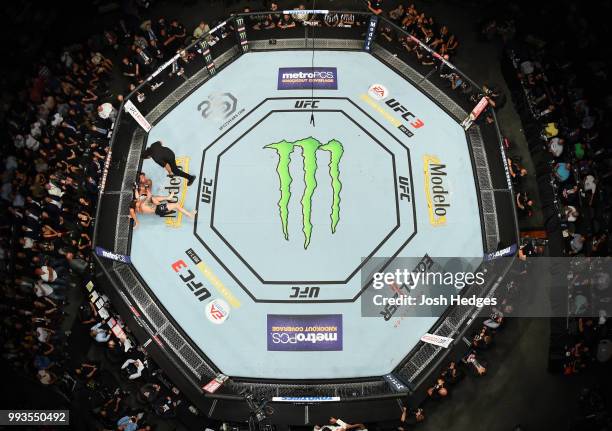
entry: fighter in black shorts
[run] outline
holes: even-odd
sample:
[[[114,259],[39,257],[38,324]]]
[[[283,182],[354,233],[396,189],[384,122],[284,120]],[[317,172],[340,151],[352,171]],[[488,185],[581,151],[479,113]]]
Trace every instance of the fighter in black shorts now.
[[[169,210],[166,202],[162,202],[155,207],[155,214],[161,217],[164,217],[170,214],[175,213],[175,211],[173,211]]]
[[[178,211],[190,218],[194,218],[197,211],[189,211],[185,209],[177,202],[171,202],[174,198],[174,192],[169,195],[167,196],[153,196],[149,197],[144,200],[136,202],[136,212],[144,214],[155,214],[161,217],[169,215],[175,211]]]

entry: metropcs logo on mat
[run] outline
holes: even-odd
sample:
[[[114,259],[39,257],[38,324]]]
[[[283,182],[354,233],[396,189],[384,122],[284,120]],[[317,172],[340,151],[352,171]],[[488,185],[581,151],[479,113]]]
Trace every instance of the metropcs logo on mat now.
[[[179,203],[182,207],[186,198],[187,190],[186,179],[176,176],[171,178],[167,178],[162,187],[166,195],[174,192],[174,198],[168,201],[174,203]],[[176,211],[174,211],[164,216],[166,226],[173,228],[180,228],[182,223],[183,213]],[[189,174],[189,157],[178,157],[175,164],[185,172]]]
[[[342,333],[342,315],[267,315],[267,351],[339,351],[343,350]]]
[[[311,238],[313,226],[311,221],[313,197],[317,186],[316,176],[317,168],[317,151],[327,151],[330,157],[329,170],[333,195],[330,217],[331,221],[331,232],[335,234],[340,218],[340,194],[342,187],[340,179],[340,163],[344,151],[342,143],[334,139],[324,144],[312,137],[290,142],[285,140],[264,146],[264,149],[274,149],[279,157],[276,169],[279,179],[280,198],[278,204],[282,230],[285,239],[289,241],[289,204],[291,197],[291,185],[293,181],[290,171],[291,155],[295,148],[300,148],[302,152],[304,178],[305,188],[301,199],[304,240],[304,249],[308,248]]]
[[[278,75],[277,90],[318,89],[336,90],[338,87],[338,81],[337,68],[333,67],[294,67],[290,68],[279,68]]]
[[[425,190],[429,216],[430,224],[434,226],[438,226],[446,224],[447,211],[450,206],[450,199],[446,184],[447,180],[446,165],[441,163],[437,156],[425,155],[423,158],[424,164]]]

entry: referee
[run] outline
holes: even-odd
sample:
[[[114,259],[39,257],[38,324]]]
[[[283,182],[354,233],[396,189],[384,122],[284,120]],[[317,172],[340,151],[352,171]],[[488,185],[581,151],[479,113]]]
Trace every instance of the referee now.
[[[145,150],[143,155],[144,159],[152,158],[156,163],[167,171],[169,177],[178,176],[187,179],[188,181],[187,185],[190,186],[197,177],[194,175],[190,175],[181,170],[176,164],[176,157],[174,152],[170,149],[163,146],[161,141],[157,141]]]

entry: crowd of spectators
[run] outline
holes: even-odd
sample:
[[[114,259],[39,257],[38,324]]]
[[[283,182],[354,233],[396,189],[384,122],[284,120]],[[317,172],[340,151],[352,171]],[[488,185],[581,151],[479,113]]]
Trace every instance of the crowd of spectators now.
[[[79,324],[87,330],[95,349],[103,351],[102,361],[84,357],[76,363],[67,353],[69,332],[62,329],[68,290],[82,288],[89,264],[97,193],[107,152],[111,127],[121,95],[112,95],[108,85],[112,73],[118,69],[131,90],[187,44],[210,30],[208,23],[202,20],[190,34],[178,20],[155,19],[121,21],[115,28],[105,30],[102,38],[92,39],[88,46],[73,46],[40,65],[38,73],[5,113],[9,136],[3,152],[1,205],[12,217],[1,238],[6,274],[2,292],[2,304],[15,318],[2,320],[3,355],[18,371],[37,378],[42,385],[56,385],[67,399],[85,387],[96,429],[146,430],[152,427],[146,420],[149,412],[165,418],[172,417],[181,400],[179,391],[170,385],[163,387],[155,377],[158,373],[145,351],[131,340],[124,331],[116,332],[121,320],[101,311],[87,299],[79,309]],[[459,45],[446,26],[440,26],[411,6],[394,9],[389,15],[396,23],[448,59]],[[299,25],[358,26],[364,23],[352,14],[329,14],[324,18],[305,14],[285,15],[272,13],[250,22],[253,30],[277,28],[283,30]],[[453,361],[438,379],[438,386],[427,391],[432,398],[446,392],[445,386],[458,382],[464,374],[462,366],[484,375],[484,367],[476,357],[477,345],[458,366]],[[399,41],[425,65],[431,57],[408,37]],[[422,408],[404,412],[401,423],[405,425],[422,421],[425,417]],[[137,394],[137,404],[130,403],[126,386]],[[206,39],[212,44],[225,35],[219,33]],[[278,10],[278,5],[272,2],[271,11]],[[114,62],[108,57],[120,57],[120,62]],[[389,39],[391,32],[386,30],[382,33]],[[123,376],[123,383],[117,382],[116,376]],[[151,90],[162,83],[152,82]],[[186,53],[182,59],[190,61]]]
[[[604,363],[612,359],[612,343],[608,337],[612,328],[612,320],[610,319],[609,288],[611,278],[610,267],[606,259],[600,258],[573,259],[567,278],[569,295],[568,299],[569,303],[568,333],[564,347],[563,372],[566,375],[576,374],[597,363]]]
[[[118,45],[119,38],[115,36],[113,39],[116,46],[123,47],[122,51],[125,53],[122,59],[121,66],[122,74],[128,80],[130,90],[140,83],[169,58],[177,54],[191,38],[183,24],[175,19],[168,21],[163,17],[155,21],[147,19],[140,23],[137,28],[123,32]],[[203,21],[193,33],[200,34],[200,29],[207,32],[208,25]],[[125,30],[119,27],[116,31]],[[110,29],[107,33],[114,34]]]
[[[558,249],[551,250],[551,255],[575,258],[565,262],[569,317],[563,321],[562,354],[559,370],[568,375],[574,375],[598,363],[609,361],[611,355],[609,305],[610,266],[604,258],[610,255],[610,242],[612,182],[612,155],[609,144],[612,115],[609,98],[602,90],[609,87],[610,78],[606,65],[607,60],[593,44],[602,27],[584,25],[599,18],[587,15],[598,14],[597,9],[584,8],[575,2],[567,1],[564,7],[572,13],[557,17],[558,10],[544,8],[540,13],[559,20],[562,31],[573,36],[567,39],[553,30],[530,36],[523,42],[513,41],[517,28],[511,14],[501,20],[491,20],[484,26],[483,33],[490,38],[499,35],[506,44],[505,72],[508,83],[513,89],[513,99],[524,125],[531,155],[537,166],[539,175],[549,176],[549,186],[540,189],[540,194],[551,195],[544,210],[547,225],[553,225],[552,233],[563,237]],[[521,214],[528,215],[531,211],[530,198],[521,191],[520,166],[509,160],[517,184],[517,206]],[[529,22],[529,18],[521,17],[522,26]],[[550,223],[553,218],[559,223]],[[537,15],[530,18],[537,21]]]
[[[131,431],[152,429],[150,418],[173,418],[183,399],[180,391],[164,378],[163,374],[147,356],[146,351],[134,341],[118,316],[113,315],[104,295],[83,299],[84,288],[93,270],[91,255],[96,204],[111,132],[121,94],[113,94],[110,87],[120,67],[128,82],[121,85],[125,89],[146,77],[160,61],[181,47],[188,39],[184,27],[174,19],[166,26],[161,18],[154,26],[148,21],[133,29],[124,23],[104,32],[104,38],[91,38],[86,45],[73,45],[63,50],[60,55],[46,55],[36,69],[36,75],[27,79],[27,88],[17,93],[10,104],[3,106],[2,113],[4,135],[2,141],[0,212],[9,216],[2,225],[0,240],[3,279],[0,291],[2,359],[18,374],[50,388],[69,404],[82,397],[87,400],[87,429],[122,430]],[[81,354],[75,354],[73,331],[89,334],[89,344]],[[121,49],[127,53],[122,62],[112,61]],[[129,65],[134,68],[134,76],[125,73]],[[69,302],[73,299],[83,303],[76,308]],[[91,354],[99,356],[99,360],[90,359]]]
[[[399,420],[387,423],[377,424],[351,424],[339,419],[331,418],[329,424],[321,426],[315,425],[315,431],[342,431],[350,429],[366,430],[370,427],[384,430],[407,431],[426,420],[425,408],[434,408],[433,403],[444,399],[451,395],[452,391],[468,376],[479,378],[487,375],[488,369],[486,357],[487,351],[494,347],[494,339],[503,329],[505,322],[505,313],[512,314],[512,302],[511,295],[499,295],[509,297],[508,301],[504,301],[499,308],[494,308],[488,317],[478,319],[479,325],[475,324],[471,333],[471,344],[462,352],[455,349],[448,357],[459,355],[456,359],[450,359],[433,377],[430,385],[424,389],[423,398],[419,394],[415,394],[403,404]],[[508,290],[516,288],[516,283],[514,283]]]
[[[487,362],[484,357],[487,350],[493,346],[496,334],[503,328],[504,318],[504,313],[498,309],[494,309],[489,317],[485,319],[480,319],[481,326],[475,325],[471,338],[471,344],[459,360],[451,360],[439,373],[432,383],[432,385],[426,389],[427,399],[436,400],[444,398],[448,396],[454,386],[464,379],[467,374],[478,377],[487,375]]]
[[[326,14],[308,13],[305,4],[299,4],[292,13],[283,13],[284,10],[279,1],[272,1],[268,7],[261,12],[269,11],[269,13],[259,13],[246,18],[246,22],[247,28],[254,31],[267,30],[278,30],[283,31],[307,26],[328,28],[333,27],[355,27],[362,26],[365,22],[365,15],[357,15],[351,12],[341,13],[330,13]],[[257,12],[246,6],[242,12]]]
[[[526,92],[528,102],[536,123],[540,125],[542,150],[548,152],[553,175],[552,176],[564,229],[567,255],[601,256],[609,254],[608,244],[610,200],[610,155],[605,145],[605,134],[599,127],[607,122],[604,111],[590,103],[583,87],[569,76],[546,73],[547,58],[520,61],[518,75]]]
[[[70,373],[77,382],[72,391],[72,398],[81,397],[88,401],[83,405],[87,410],[86,420],[88,429],[107,430],[145,431],[155,429],[157,421],[176,417],[178,406],[186,402],[180,391],[172,384],[149,356],[145,348],[139,345],[119,316],[114,311],[113,306],[105,295],[98,292],[92,283],[88,283],[89,296],[79,309],[79,320],[78,325],[87,331],[93,344],[84,358],[73,365]],[[189,412],[196,417],[199,413],[189,405]],[[91,356],[99,359],[91,360]]]
[[[0,327],[4,358],[18,370],[48,386],[54,385],[69,399],[79,388],[89,390],[94,429],[152,430],[150,416],[172,418],[183,401],[180,391],[165,379],[142,347],[136,345],[118,318],[103,312],[87,298],[79,309],[79,322],[103,356],[101,362],[84,357],[75,364],[68,354],[70,330],[63,328],[71,289],[82,289],[90,265],[95,206],[112,124],[121,95],[112,93],[108,85],[115,71],[124,77],[126,92],[134,88],[177,52],[186,63],[191,55],[181,49],[210,30],[209,24],[202,20],[191,33],[178,20],[161,18],[125,22],[105,31],[98,43],[71,47],[55,58],[44,59],[24,90],[2,111],[8,134],[2,142],[0,209],[10,217],[9,223],[3,224],[0,239],[3,279],[0,305],[4,312]],[[549,154],[569,255],[602,256],[609,254],[610,154],[604,144],[606,111],[591,100],[572,74],[553,74],[552,60],[539,55],[516,61],[517,76],[525,93],[525,107],[533,118],[532,129],[540,143],[531,149]],[[503,327],[505,314],[511,314],[511,303],[504,303],[471,334],[471,345],[460,360],[449,362],[425,393],[429,399],[444,399],[468,373],[483,377],[487,372],[486,353]],[[441,58],[448,59],[456,53],[459,43],[450,30],[410,5],[400,5],[387,14],[394,23],[428,45]],[[330,14],[324,18],[305,14],[283,15],[274,1],[270,13],[248,23],[253,30],[286,29],[300,25],[359,26],[365,23],[353,14]],[[475,94],[459,74],[443,70],[443,64],[412,39],[382,25],[382,35],[389,41],[396,40],[424,66],[437,66],[453,90],[462,90],[475,101],[483,94],[494,107],[500,93],[486,87]],[[572,375],[587,366],[597,348],[599,327],[606,324],[606,314],[598,319],[578,317],[576,338],[568,345],[565,372]],[[510,155],[507,162],[515,190],[518,213],[527,218],[532,214],[533,201],[523,188],[527,172],[520,159]],[[402,427],[424,420],[424,411],[420,408],[402,412]],[[226,36],[222,31],[206,38],[211,45]],[[509,283],[508,290],[516,289],[517,283]],[[154,91],[162,82],[151,82]]]
[[[601,65],[595,65],[585,78],[583,64],[572,59],[572,50],[562,51],[520,45],[508,47],[508,54],[520,85],[515,90],[513,98],[526,126],[526,132],[533,157],[545,160],[551,171],[557,209],[563,224],[563,234],[566,240],[565,254],[572,256],[609,256],[609,235],[612,188],[611,183],[612,155],[608,146],[610,111],[605,102],[596,93],[599,88],[605,88],[609,79]],[[520,213],[528,215],[530,211],[529,197],[523,194],[517,197],[517,205]],[[521,168],[510,161],[513,172],[520,189]],[[599,82],[595,89],[592,82]]]
[[[379,21],[379,42],[388,42],[393,46],[399,44],[400,52],[392,46],[391,50],[396,55],[402,51],[407,52],[411,58],[408,64],[421,66],[421,73],[428,76],[430,80],[446,86],[458,95],[454,98],[464,109],[471,110],[482,98],[486,99],[488,106],[495,110],[502,108],[505,104],[506,98],[504,93],[496,86],[487,84],[479,86],[465,76],[450,64],[457,53],[459,48],[459,42],[455,34],[451,33],[447,25],[439,23],[432,17],[417,9],[414,4],[404,4],[400,2],[397,7],[386,12],[378,8],[370,1],[370,10],[386,17],[393,25],[386,21]],[[479,118],[468,117],[462,126],[468,127],[475,122],[493,124],[495,120],[491,111],[487,108]],[[520,174],[526,175],[526,171]]]
[[[107,79],[113,63],[98,52],[93,52],[84,47],[76,47],[69,53],[46,61],[38,67],[36,76],[29,78],[27,90],[19,92],[3,113],[6,130],[2,151],[0,206],[3,214],[8,214],[9,222],[1,237],[3,268],[2,305],[8,312],[2,322],[3,355],[13,364],[47,385],[60,381],[69,383],[64,365],[66,340],[69,333],[62,328],[68,291],[80,288],[77,275],[87,269],[90,261],[92,235],[98,187],[108,146],[109,119],[103,119],[97,111],[105,108],[104,100],[108,95]]]
[[[381,30],[381,35],[389,41],[396,39],[407,51],[413,54],[421,64],[432,67],[435,63],[435,59],[431,51],[425,50],[417,40],[427,45],[439,56],[447,60],[455,55],[459,47],[459,43],[455,35],[451,33],[446,25],[440,24],[431,16],[427,16],[424,12],[417,10],[414,4],[405,5],[400,2],[397,7],[389,11],[388,16],[392,22],[409,34],[409,36],[402,33],[395,32],[392,28],[387,25],[383,24]],[[461,85],[460,77],[452,85],[456,87]]]
[[[109,305],[98,307],[98,302],[86,299],[78,310],[78,326],[89,334],[92,352],[98,352],[99,359],[91,359],[89,354],[70,358],[68,340],[72,331],[63,329],[70,290],[83,289],[89,268],[97,194],[104,167],[112,124],[117,114],[116,107],[123,97],[110,91],[109,82],[117,71],[123,76],[128,90],[132,90],[160,65],[211,28],[202,20],[191,33],[178,21],[161,19],[125,20],[85,46],[73,46],[63,51],[59,57],[45,59],[28,86],[4,113],[9,127],[3,150],[1,204],[12,220],[2,231],[2,255],[5,273],[1,305],[9,311],[2,323],[3,356],[18,372],[37,378],[41,385],[55,386],[65,399],[73,399],[76,393],[85,394],[92,429],[147,430],[153,428],[149,417],[173,418],[182,399],[179,390],[164,379],[144,349],[136,344],[118,317],[109,312]],[[391,17],[400,25],[428,43],[443,55],[450,55],[458,45],[446,27],[440,27],[410,6],[392,11]],[[364,24],[352,14],[330,14],[324,18],[305,14],[282,15],[271,13],[251,22],[253,30],[278,28],[282,30],[300,25],[356,26]],[[464,366],[482,375],[482,366],[471,350],[460,366],[452,363],[439,379],[442,385],[451,385],[460,380]],[[401,423],[406,427],[425,418],[422,408],[403,412]],[[219,33],[206,39],[213,44],[225,35]],[[151,82],[154,91],[162,82]],[[430,396],[445,392],[439,387]],[[416,56],[422,52],[413,46]],[[279,5],[272,3],[273,13]],[[190,61],[186,53],[181,60]],[[411,42],[405,38],[407,49]]]

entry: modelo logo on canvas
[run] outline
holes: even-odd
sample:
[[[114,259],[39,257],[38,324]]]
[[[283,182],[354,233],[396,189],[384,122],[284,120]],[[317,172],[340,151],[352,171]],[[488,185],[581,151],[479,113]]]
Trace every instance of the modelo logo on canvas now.
[[[342,350],[342,315],[268,315],[267,320],[267,351],[338,351]]]
[[[369,87],[368,91],[368,95],[372,98],[379,101],[385,99],[388,95],[389,93],[386,87],[381,84],[373,84]]]
[[[228,304],[224,300],[220,299],[215,299],[206,304],[206,308],[205,313],[208,320],[215,324],[222,324],[229,317],[230,308]]]
[[[293,68],[279,68],[277,88],[279,90],[312,89],[319,89],[336,90],[338,82],[337,75],[337,68],[333,67],[295,67]]]
[[[446,165],[441,162],[436,156],[427,155],[423,157],[424,164],[425,186],[425,190],[429,216],[430,224],[434,226],[438,226],[446,224],[446,218],[448,210],[450,207],[450,200],[447,185],[447,180]]]
[[[174,197],[168,202],[177,203],[182,207],[187,196],[187,181],[183,178],[176,176],[164,179],[163,189],[167,195],[174,194]],[[182,224],[183,214],[177,211],[172,211],[163,216],[166,226],[173,228],[180,228]],[[176,165],[182,170],[187,173],[189,173],[189,165],[190,157],[177,157],[175,160]]]

